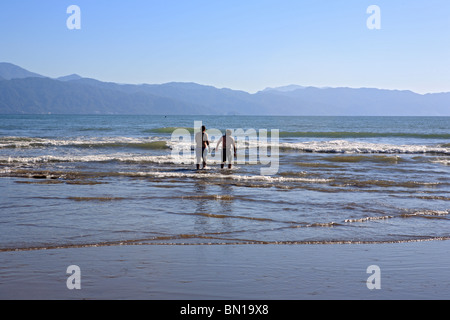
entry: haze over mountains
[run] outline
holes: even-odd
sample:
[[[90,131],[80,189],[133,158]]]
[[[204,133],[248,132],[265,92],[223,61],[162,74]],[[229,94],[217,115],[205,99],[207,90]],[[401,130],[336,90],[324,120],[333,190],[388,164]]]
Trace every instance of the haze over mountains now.
[[[388,90],[365,88],[321,88],[293,85],[276,88],[269,88],[253,94],[238,90],[224,89],[193,83],[144,84],[140,85],[111,83],[82,77],[76,74],[64,76],[54,79],[34,73],[9,63],[0,63],[0,114],[112,114],[209,115],[312,115],[347,116],[450,116],[450,93],[418,94],[410,91]]]

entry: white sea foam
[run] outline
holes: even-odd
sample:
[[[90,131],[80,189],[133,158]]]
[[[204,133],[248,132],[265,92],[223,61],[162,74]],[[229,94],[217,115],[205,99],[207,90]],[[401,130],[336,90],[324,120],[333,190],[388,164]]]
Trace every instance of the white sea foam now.
[[[283,148],[299,150],[304,152],[325,153],[353,153],[360,154],[358,153],[369,154],[377,153],[388,154],[415,154],[434,153],[450,155],[450,148],[436,146],[418,145],[398,145],[374,143],[362,142],[357,142],[342,140],[335,140],[331,141],[317,141],[297,143],[280,143],[280,148]]]
[[[118,146],[137,145],[155,142],[164,142],[169,143],[166,138],[158,137],[135,138],[131,137],[96,137],[92,138],[78,137],[63,139],[29,138],[27,137],[0,137],[0,149],[5,148],[29,148],[69,146],[80,147],[112,146],[116,145]]]
[[[432,163],[436,163],[441,164],[446,166],[450,166],[450,159],[436,159],[431,161]]]
[[[232,174],[210,173],[206,171],[206,173],[188,172],[166,172],[150,171],[148,172],[138,172],[132,173],[126,172],[122,172],[119,174],[145,177],[168,178],[175,178],[212,179],[237,180],[235,181],[251,181],[273,183],[293,182],[316,183],[324,183],[331,182],[331,179],[316,179],[302,178],[280,177],[273,176],[253,175],[255,176]]]
[[[406,217],[419,216],[426,216],[430,217],[435,216],[445,216],[450,214],[450,210],[418,210],[420,211],[416,211],[403,214],[402,216]]]
[[[381,220],[390,219],[394,217],[392,216],[381,216],[377,217],[369,217],[354,219],[347,219],[343,222],[350,223],[359,222],[372,221]]]
[[[178,164],[182,162],[183,158],[175,158],[170,155],[164,156],[150,156],[121,153],[117,153],[115,154],[107,154],[85,155],[76,155],[60,156],[46,155],[34,157],[0,157],[0,163],[8,163],[31,164],[55,162],[106,162],[110,161],[133,162],[146,162],[162,164]]]
[[[132,163],[151,163],[163,165],[195,165],[195,159],[194,155],[163,155],[154,156],[129,153],[115,153],[113,154],[103,154],[81,155],[45,155],[33,157],[22,157],[0,156],[0,163],[17,164],[37,164],[57,162],[76,162],[80,163],[101,162],[107,162],[114,161]],[[221,159],[211,157],[212,158],[208,158],[208,165],[216,165],[221,164]]]
[[[2,168],[4,169],[0,169],[0,174],[6,174],[11,173],[11,169],[9,168]]]
[[[276,145],[271,141],[261,141],[254,139],[237,141],[238,152],[242,152],[246,149],[251,150],[255,150],[259,147],[269,148],[273,146],[286,149],[297,150],[303,152],[326,153],[371,153],[394,154],[415,154],[434,153],[446,155],[450,155],[450,148],[445,145],[398,145],[377,143],[361,142],[342,140],[320,141],[298,142],[294,143],[282,142]],[[195,146],[192,141],[172,141],[164,137],[153,136],[140,138],[136,137],[79,137],[64,139],[53,139],[18,137],[0,137],[0,149],[9,148],[29,148],[52,147],[68,146],[81,147],[92,147],[137,146],[157,142],[164,142],[169,149],[175,149],[193,150]],[[216,143],[212,143],[213,150]]]

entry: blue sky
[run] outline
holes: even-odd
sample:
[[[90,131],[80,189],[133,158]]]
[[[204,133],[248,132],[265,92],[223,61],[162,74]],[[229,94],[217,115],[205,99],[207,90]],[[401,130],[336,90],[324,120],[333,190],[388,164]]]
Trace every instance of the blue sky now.
[[[390,89],[410,90],[420,93],[450,91],[450,0],[388,0],[304,0],[190,0],[130,0],[126,1],[108,0],[21,0],[0,2],[0,61],[14,63],[31,71],[54,77],[75,73],[105,81],[125,83],[162,83],[174,81],[190,82],[255,92],[265,88],[293,84],[308,86],[353,87],[370,87]],[[81,12],[81,30],[69,30],[66,25],[68,5],[79,5]],[[381,30],[369,30],[365,24],[370,15],[366,11],[370,5],[378,5],[381,10]]]

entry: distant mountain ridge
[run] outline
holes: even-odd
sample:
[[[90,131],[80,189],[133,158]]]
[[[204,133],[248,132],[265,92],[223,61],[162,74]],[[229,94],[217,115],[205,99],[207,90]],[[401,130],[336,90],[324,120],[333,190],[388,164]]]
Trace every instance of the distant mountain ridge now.
[[[174,82],[162,84],[120,84],[92,79],[73,74],[54,79],[34,73],[9,63],[0,63],[0,114],[112,114],[207,115],[288,115],[350,116],[450,116],[450,93],[420,94],[409,91],[375,89],[369,88],[321,88],[292,85],[275,88],[268,88],[253,94],[247,92],[191,83]]]
[[[0,78],[7,80],[22,78],[34,77],[38,77],[43,78],[44,76],[34,73],[15,65],[10,63],[0,62]]]
[[[264,89],[263,91],[270,91],[287,92],[294,91],[296,90],[303,89],[306,87],[297,85],[291,84],[293,85],[290,85],[278,87],[273,88],[269,87]]]
[[[69,81],[82,79],[82,77],[80,75],[76,74],[72,74],[70,75],[59,77],[58,76],[57,80],[64,81]]]

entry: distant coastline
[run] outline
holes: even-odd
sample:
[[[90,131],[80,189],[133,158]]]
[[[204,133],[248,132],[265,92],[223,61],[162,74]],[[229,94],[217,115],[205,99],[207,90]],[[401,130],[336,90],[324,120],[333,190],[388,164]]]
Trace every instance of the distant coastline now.
[[[176,82],[161,84],[121,84],[85,78],[77,74],[68,75],[53,79],[24,69],[9,63],[0,63],[0,114],[61,114],[174,115],[225,115],[322,116],[450,116],[450,93],[438,93],[420,94],[405,90],[392,90],[369,88],[322,88],[293,85],[276,88],[267,88],[256,93],[227,89],[221,89],[206,85]]]

